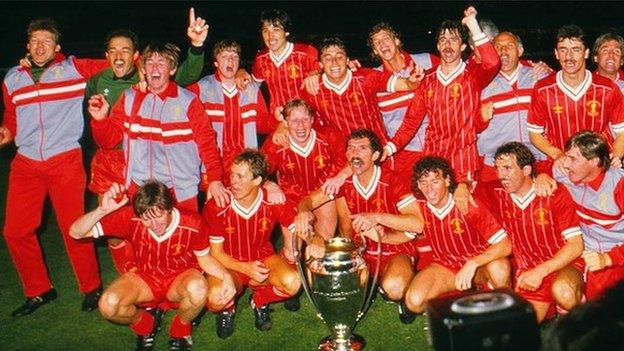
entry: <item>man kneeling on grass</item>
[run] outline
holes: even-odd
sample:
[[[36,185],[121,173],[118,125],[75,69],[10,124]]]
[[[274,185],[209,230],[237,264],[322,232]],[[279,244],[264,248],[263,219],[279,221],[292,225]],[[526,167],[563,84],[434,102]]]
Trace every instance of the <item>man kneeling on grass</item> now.
[[[129,201],[122,186],[114,183],[104,195],[102,202],[96,209],[84,215],[74,222],[69,233],[74,238],[97,237],[110,234],[130,241],[135,250],[137,271],[125,273],[111,283],[98,303],[101,314],[112,322],[126,324],[138,335],[137,350],[152,350],[155,335],[159,326],[161,315],[140,307],[145,304],[165,301],[178,308],[178,313],[173,319],[170,330],[170,350],[190,350],[192,346],[191,322],[199,313],[206,302],[210,305],[220,305],[234,297],[235,287],[231,276],[209,253],[209,240],[201,216],[197,213],[175,208],[172,195],[164,184],[156,181],[149,181],[140,187],[132,202],[132,206],[125,206]],[[202,274],[202,269],[214,278],[209,285]]]

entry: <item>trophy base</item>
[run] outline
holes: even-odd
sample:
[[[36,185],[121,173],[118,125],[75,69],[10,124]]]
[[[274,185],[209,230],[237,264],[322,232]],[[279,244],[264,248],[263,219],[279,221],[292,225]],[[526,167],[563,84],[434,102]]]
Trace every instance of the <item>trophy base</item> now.
[[[349,347],[348,351],[358,351],[363,349],[366,345],[366,341],[361,335],[351,334],[349,337],[350,349]],[[344,351],[338,349],[334,347],[333,336],[330,335],[322,339],[317,348],[317,350],[322,351]]]

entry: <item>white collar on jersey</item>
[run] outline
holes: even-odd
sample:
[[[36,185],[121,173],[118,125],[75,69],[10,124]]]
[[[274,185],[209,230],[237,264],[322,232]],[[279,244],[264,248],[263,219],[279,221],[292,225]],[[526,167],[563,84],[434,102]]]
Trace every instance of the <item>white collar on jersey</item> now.
[[[170,238],[178,227],[180,220],[180,213],[176,208],[172,208],[172,220],[168,227],[166,228],[165,232],[161,237],[148,228],[147,230],[151,237],[159,243],[161,243]]]
[[[521,69],[521,64],[518,64],[516,70],[510,75],[508,75],[501,71],[500,73],[503,78],[507,80],[510,85],[513,85],[517,80],[519,76],[519,73]]]
[[[273,52],[269,50],[269,56],[273,63],[278,67],[289,57],[293,50],[294,46],[294,44],[290,42],[286,42],[286,47],[283,52],[279,55],[274,54]]]
[[[449,193],[449,198],[447,202],[443,207],[439,209],[427,202],[427,206],[436,217],[441,220],[445,218],[451,211],[453,208],[455,204],[452,193]]]
[[[454,79],[462,73],[466,67],[466,65],[462,60],[459,65],[452,71],[447,75],[445,75],[442,71],[441,65],[437,67],[436,74],[437,78],[440,82],[442,85],[446,86],[451,83]]]
[[[222,81],[221,85],[223,93],[229,98],[233,98],[238,92],[236,85],[229,87],[224,83]]]
[[[358,179],[356,175],[352,175],[352,179],[354,186],[356,190],[364,199],[368,200],[372,195],[375,191],[379,182],[381,175],[381,169],[378,165],[373,165],[373,174],[369,183],[366,187],[361,184]]]
[[[519,196],[514,194],[510,194],[511,198],[516,206],[522,210],[525,210],[536,196],[535,190],[534,188],[534,184],[532,184],[532,185],[528,192],[523,196]]]
[[[307,158],[310,154],[313,149],[316,139],[316,133],[314,129],[312,129],[311,132],[309,139],[307,143],[303,148],[298,145],[291,140],[289,136],[289,139],[290,149],[297,154],[305,158]]]
[[[322,81],[325,86],[329,89],[335,92],[339,95],[342,95],[347,89],[352,79],[352,74],[351,70],[347,69],[347,72],[346,77],[344,81],[337,85],[331,82],[330,82],[325,73],[322,74]]]
[[[263,196],[263,192],[260,187],[256,198],[249,208],[246,208],[239,204],[232,196],[231,201],[231,206],[234,212],[245,219],[251,218],[259,209],[262,202]]]
[[[561,90],[571,99],[576,102],[582,98],[589,88],[592,82],[592,76],[591,71],[585,70],[585,77],[582,83],[578,87],[574,88],[570,87],[564,82],[561,69],[556,75],[556,83]]]

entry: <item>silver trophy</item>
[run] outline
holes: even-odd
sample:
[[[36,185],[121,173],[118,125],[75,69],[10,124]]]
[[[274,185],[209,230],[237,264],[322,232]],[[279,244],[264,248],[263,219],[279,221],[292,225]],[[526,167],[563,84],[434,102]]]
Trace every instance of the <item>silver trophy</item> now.
[[[377,244],[377,261],[374,267],[369,267],[363,257],[365,247],[356,245],[350,238],[335,237],[325,243],[325,255],[319,259],[309,258],[304,264],[301,255],[301,250],[293,252],[304,290],[315,308],[318,316],[328,325],[332,334],[321,341],[318,346],[318,350],[329,351],[356,351],[365,347],[365,339],[352,333],[354,327],[366,312],[375,290],[381,259],[381,245]]]

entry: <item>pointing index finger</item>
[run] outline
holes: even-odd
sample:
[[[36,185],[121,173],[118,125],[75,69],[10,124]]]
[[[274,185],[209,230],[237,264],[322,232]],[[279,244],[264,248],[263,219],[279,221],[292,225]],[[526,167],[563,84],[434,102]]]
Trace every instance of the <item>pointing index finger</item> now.
[[[189,10],[189,26],[193,25],[195,21],[195,14],[194,9],[192,6]]]

